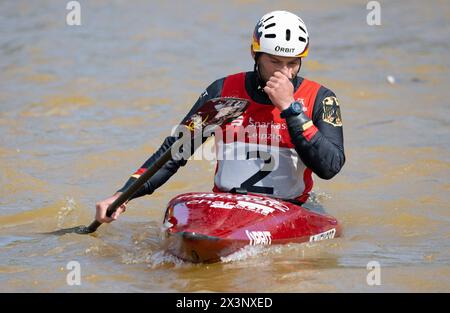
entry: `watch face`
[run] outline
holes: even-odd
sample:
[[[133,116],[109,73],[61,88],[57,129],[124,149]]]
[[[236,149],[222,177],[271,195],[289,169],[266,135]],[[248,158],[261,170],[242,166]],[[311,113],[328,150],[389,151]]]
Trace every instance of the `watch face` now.
[[[295,112],[300,114],[303,110],[302,106],[299,102],[295,101],[297,102],[293,102],[291,106],[292,108]]]

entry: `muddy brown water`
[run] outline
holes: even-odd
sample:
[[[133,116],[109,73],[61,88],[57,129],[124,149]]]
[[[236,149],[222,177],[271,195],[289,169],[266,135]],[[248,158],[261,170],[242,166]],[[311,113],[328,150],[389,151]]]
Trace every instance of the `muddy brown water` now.
[[[183,2],[167,1],[96,1],[82,2],[82,26],[66,26],[66,1],[1,1],[0,7],[0,291],[78,292],[82,291],[177,292],[211,291],[264,292],[325,292],[450,291],[450,180],[450,91],[449,32],[450,10],[445,1],[381,1],[381,26],[368,26],[365,1],[269,1],[228,1],[223,3],[196,0]],[[344,237],[311,245],[297,244],[244,251],[230,261],[209,265],[194,265],[181,262],[165,254],[161,246],[161,223],[167,202],[179,193],[211,190],[214,166],[211,161],[192,161],[153,195],[133,201],[119,221],[100,228],[94,236],[65,235],[61,237],[42,235],[42,232],[89,223],[93,218],[95,202],[112,194],[157,147],[190,108],[198,96],[210,82],[225,75],[253,68],[248,48],[251,32],[258,18],[272,9],[288,9],[301,15],[310,30],[311,49],[300,74],[332,88],[340,100],[343,116],[347,162],[341,173],[329,182],[315,178],[315,190],[310,205],[323,208],[343,223]],[[68,261],[78,261],[81,267],[81,286],[69,286],[66,281]],[[367,285],[367,265],[371,260],[380,263],[381,285]]]

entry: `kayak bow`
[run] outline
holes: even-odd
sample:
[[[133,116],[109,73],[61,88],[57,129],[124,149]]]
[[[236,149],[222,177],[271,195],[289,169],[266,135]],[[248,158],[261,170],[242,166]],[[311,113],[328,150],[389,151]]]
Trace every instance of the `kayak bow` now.
[[[209,193],[197,193],[182,194],[171,200],[168,205],[164,220],[167,248],[168,252],[184,260],[195,263],[204,262],[208,263],[217,262],[221,258],[229,255],[248,245],[266,245],[311,242],[338,237],[341,233],[341,227],[335,218],[331,216],[314,212],[303,207],[289,202],[261,195],[251,194]]]

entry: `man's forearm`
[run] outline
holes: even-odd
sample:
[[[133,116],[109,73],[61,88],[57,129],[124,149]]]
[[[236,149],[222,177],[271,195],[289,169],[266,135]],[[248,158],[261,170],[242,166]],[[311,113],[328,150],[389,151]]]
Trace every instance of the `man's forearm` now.
[[[336,145],[323,135],[308,119],[294,117],[286,119],[292,142],[303,163],[315,173],[318,177],[325,179],[330,179],[336,175],[341,169],[345,162],[345,158],[343,146]],[[304,131],[302,127],[305,123],[309,123],[309,128]],[[342,137],[342,127],[336,132],[340,132]]]
[[[153,193],[156,189],[166,182],[172,175],[176,173],[180,166],[184,166],[188,160],[184,159],[178,160],[178,161],[171,159],[160,169],[156,172],[154,176],[150,179],[133,195],[131,199],[133,199],[144,195]],[[173,143],[177,140],[177,137],[170,136],[165,139],[163,143],[157,151],[134,173],[125,184],[122,188],[117,191],[123,192],[129,188],[151,165],[168,150],[172,147]]]

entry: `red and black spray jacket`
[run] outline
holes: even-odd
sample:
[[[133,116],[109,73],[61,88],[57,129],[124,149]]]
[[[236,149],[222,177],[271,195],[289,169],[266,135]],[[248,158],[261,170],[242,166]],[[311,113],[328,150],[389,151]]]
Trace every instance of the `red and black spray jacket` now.
[[[280,111],[275,107],[259,85],[255,71],[228,76],[215,81],[202,94],[188,114],[189,116],[208,100],[217,97],[236,97],[249,99],[250,103],[243,115],[229,124],[222,126],[223,134],[216,142],[217,162],[213,190],[217,192],[225,192],[237,190],[264,194],[279,198],[297,200],[305,203],[313,186],[312,172],[322,179],[331,179],[340,171],[345,161],[342,124],[339,104],[333,91],[312,81],[299,77],[293,79],[295,100],[302,103],[305,114],[312,120],[314,125],[303,132],[295,122],[287,121],[280,117]],[[131,198],[136,198],[153,192],[167,181],[180,167],[185,165],[187,160],[170,160]],[[157,159],[178,139],[174,136],[169,136],[164,141],[160,148],[136,171],[119,191],[124,191]],[[246,136],[227,136],[230,132],[243,130]],[[197,147],[192,144],[192,154]]]

